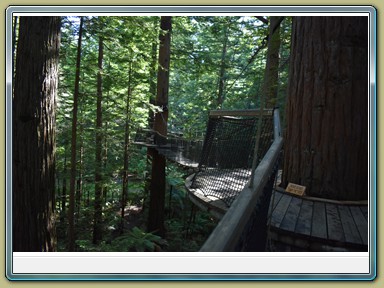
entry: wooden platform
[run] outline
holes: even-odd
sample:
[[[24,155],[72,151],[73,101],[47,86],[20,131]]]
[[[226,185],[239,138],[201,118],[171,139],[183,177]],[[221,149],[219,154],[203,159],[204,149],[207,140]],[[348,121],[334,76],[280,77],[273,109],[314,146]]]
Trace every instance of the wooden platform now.
[[[274,244],[277,251],[285,250],[286,251],[368,251],[368,205],[361,203],[340,203],[340,202],[294,196],[282,191],[275,191],[275,195],[271,198],[270,213],[272,211],[272,215],[270,221],[270,239]]]
[[[195,175],[193,174],[186,178],[185,185],[188,191],[188,195],[190,200],[201,210],[210,212],[216,219],[221,219],[228,209],[228,206],[221,200],[215,197],[209,196],[205,196],[202,191],[198,190],[200,189],[195,189],[191,188],[192,183],[192,179]]]
[[[269,251],[281,252],[288,251],[331,251],[368,251],[368,206],[366,203],[340,202],[303,196],[302,197],[287,193],[282,189],[278,188],[272,196],[270,205],[269,218],[270,223],[269,232],[269,243],[271,243]],[[224,202],[217,198],[209,196],[204,196],[202,192],[197,189],[190,189],[193,174],[186,179],[186,187],[188,188],[190,200],[201,209],[210,212],[216,219],[221,219],[228,209]]]

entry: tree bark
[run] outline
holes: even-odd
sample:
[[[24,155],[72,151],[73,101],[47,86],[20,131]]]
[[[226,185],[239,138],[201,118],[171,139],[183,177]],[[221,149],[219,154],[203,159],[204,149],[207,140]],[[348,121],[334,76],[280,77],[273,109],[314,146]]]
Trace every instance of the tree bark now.
[[[218,95],[217,100],[217,109],[221,109],[224,101],[224,91],[226,80],[225,74],[226,68],[226,58],[227,50],[228,34],[228,30],[227,26],[224,26],[223,39],[223,44],[221,58],[220,66],[219,79]]]
[[[121,201],[121,231],[123,231],[124,226],[125,208],[127,200],[128,192],[128,177],[129,167],[128,169],[129,163],[129,134],[130,130],[129,127],[131,111],[130,110],[130,106],[132,90],[131,86],[132,70],[132,61],[129,65],[128,80],[128,89],[127,93],[125,117],[126,117],[125,122],[125,126],[124,149],[124,153],[123,176],[123,181]]]
[[[155,38],[152,43],[151,58],[151,62],[149,74],[150,74],[149,92],[150,96],[149,102],[151,105],[155,105],[157,89],[156,84],[157,70],[158,62],[157,41]],[[147,159],[146,163],[148,172],[150,169],[153,157],[153,148],[147,148]],[[154,124],[154,112],[150,109],[148,113],[148,127],[153,130]],[[146,174],[145,189],[145,198],[150,192],[151,178]],[[158,21],[159,20],[155,19],[153,28],[157,31],[158,25]],[[146,208],[146,201],[144,201],[143,210],[147,209]]]
[[[268,46],[266,67],[264,77],[264,84],[263,91],[265,99],[265,108],[274,108],[277,103],[278,80],[279,64],[280,36],[280,16],[271,16],[270,19],[269,35]]]
[[[102,203],[103,195],[102,158],[102,142],[103,137],[102,132],[102,80],[103,58],[103,40],[102,36],[99,36],[99,48],[98,63],[97,86],[97,104],[96,127],[96,137],[95,141],[96,151],[95,159],[96,157],[95,178],[95,190],[94,213],[93,242],[94,244],[98,244],[102,239]]]
[[[335,17],[294,17],[293,23],[290,77],[288,91],[288,101],[286,109],[287,125],[285,136],[286,140],[283,176],[283,186],[290,182],[307,186],[307,195],[342,200],[358,200],[367,199],[368,195],[368,68],[368,17]]]
[[[66,206],[67,188],[67,161],[66,150],[64,153],[64,161],[63,176],[62,185],[61,204],[61,208],[62,214],[61,221],[64,221],[65,217],[66,210]]]
[[[55,112],[58,77],[58,65],[60,41],[60,17],[34,17],[20,17],[20,26],[17,53],[13,106],[12,176],[12,197],[13,252],[29,252],[56,251],[55,207]]]
[[[68,251],[75,251],[75,227],[74,220],[75,202],[76,170],[76,157],[77,135],[77,123],[79,95],[80,72],[81,52],[82,39],[83,27],[83,17],[80,17],[80,21],[77,50],[76,69],[75,75],[74,94],[72,117],[71,145],[71,158],[70,181],[69,201],[68,214]]]
[[[156,105],[162,108],[162,112],[155,114],[154,130],[163,136],[167,136],[168,104],[169,78],[170,56],[170,51],[171,17],[167,16],[161,16],[161,32],[159,37],[160,41],[158,75],[157,90]],[[149,210],[148,231],[153,232],[161,236],[165,235],[164,222],[165,189],[165,167],[166,161],[164,156],[159,154],[157,150],[153,150],[152,169],[150,192],[150,201]]]

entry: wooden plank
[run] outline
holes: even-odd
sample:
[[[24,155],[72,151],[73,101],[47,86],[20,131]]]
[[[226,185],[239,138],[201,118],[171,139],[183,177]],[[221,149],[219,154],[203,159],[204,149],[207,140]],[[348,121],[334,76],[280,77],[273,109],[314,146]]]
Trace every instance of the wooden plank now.
[[[354,220],[352,215],[348,206],[340,205],[338,207],[341,221],[343,228],[346,243],[347,242],[359,244],[362,244],[362,240],[360,236]]]
[[[368,206],[360,206],[360,209],[362,213],[367,221],[368,223]]]
[[[321,202],[314,202],[313,205],[313,215],[312,224],[311,235],[312,237],[316,237],[324,239],[327,239],[327,220],[325,207],[325,203]]]
[[[366,219],[358,206],[351,206],[350,209],[352,216],[353,217],[359,233],[364,245],[368,245],[368,224]]]
[[[272,193],[268,211],[268,223],[270,223],[272,217],[271,216],[273,215],[271,215],[279,202],[283,194],[275,190],[273,190]]]
[[[294,197],[284,194],[281,198],[279,202],[274,210],[272,214],[271,225],[275,227],[279,228],[282,221],[288,208],[292,198]]]
[[[328,232],[328,239],[342,242],[345,241],[343,229],[339,214],[338,212],[337,205],[328,203],[326,205],[327,220]]]
[[[282,193],[279,192],[275,190],[274,191],[271,197],[270,207],[270,211],[272,208],[272,212],[274,210],[282,197]]]
[[[285,215],[281,223],[280,228],[289,231],[294,232],[296,227],[296,225],[301,207],[302,201],[302,199],[295,197],[293,197]]]
[[[234,117],[247,116],[259,116],[261,113],[262,112],[258,109],[248,109],[246,110],[211,110],[209,114],[210,117],[232,116]],[[264,109],[262,114],[266,116],[272,116],[273,110],[271,109]]]
[[[295,230],[296,233],[298,233],[306,235],[311,235],[312,220],[313,210],[313,201],[303,200],[300,211],[298,219]]]

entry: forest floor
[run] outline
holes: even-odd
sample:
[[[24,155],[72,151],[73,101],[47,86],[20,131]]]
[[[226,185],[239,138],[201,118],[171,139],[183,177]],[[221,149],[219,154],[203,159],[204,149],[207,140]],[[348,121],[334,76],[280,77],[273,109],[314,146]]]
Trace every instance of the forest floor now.
[[[142,205],[136,204],[132,204],[127,206],[124,211],[124,221],[121,221],[121,209],[118,202],[110,203],[104,207],[103,212],[104,217],[103,222],[105,229],[103,235],[103,240],[98,244],[92,244],[92,221],[88,220],[93,218],[93,208],[82,208],[76,219],[76,250],[79,252],[133,252],[137,251],[189,252],[194,252],[198,251],[218,222],[210,216],[208,213],[194,209],[191,203],[187,200],[184,210],[177,207],[167,210],[165,222],[166,236],[162,238],[152,233],[146,232],[147,211]],[[67,244],[67,227],[65,221],[61,222],[58,218],[57,228],[58,244],[58,251],[65,252]]]

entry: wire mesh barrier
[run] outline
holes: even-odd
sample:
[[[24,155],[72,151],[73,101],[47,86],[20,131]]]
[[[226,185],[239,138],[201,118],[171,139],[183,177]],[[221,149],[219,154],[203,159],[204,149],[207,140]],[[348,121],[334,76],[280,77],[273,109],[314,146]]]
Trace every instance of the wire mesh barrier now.
[[[267,239],[267,227],[266,225],[268,217],[269,206],[271,199],[272,191],[278,170],[278,166],[280,161],[278,160],[275,164],[271,174],[269,176],[266,184],[263,189],[251,215],[234,249],[236,251],[246,251],[261,252],[265,251]]]
[[[133,143],[134,144],[148,147],[152,147],[158,150],[158,152],[166,157],[166,158],[183,166],[196,168],[198,165],[203,144],[203,141],[198,139],[194,140],[185,139],[178,135],[173,133],[169,133],[166,137],[157,132],[153,130],[147,129],[137,129],[135,137]]]
[[[254,156],[254,150],[257,134],[258,124],[260,113],[252,117],[248,116],[243,117],[221,116],[210,117],[208,122],[206,134],[199,164],[199,169],[192,180],[191,188],[200,190],[206,196],[210,196],[215,197],[223,201],[229,207],[240,192],[250,179],[252,165]],[[262,118],[261,132],[257,159],[262,159],[273,141],[273,121],[272,114],[266,113]]]
[[[283,141],[280,130],[280,123],[278,110],[274,110],[273,128],[268,131],[273,131],[273,142],[268,146],[267,151],[262,158],[253,174],[254,186],[246,185],[240,192],[208,239],[200,250],[203,252],[214,251],[218,252],[223,251],[265,251],[266,240],[267,236],[267,224],[268,212],[274,181],[276,177]]]

